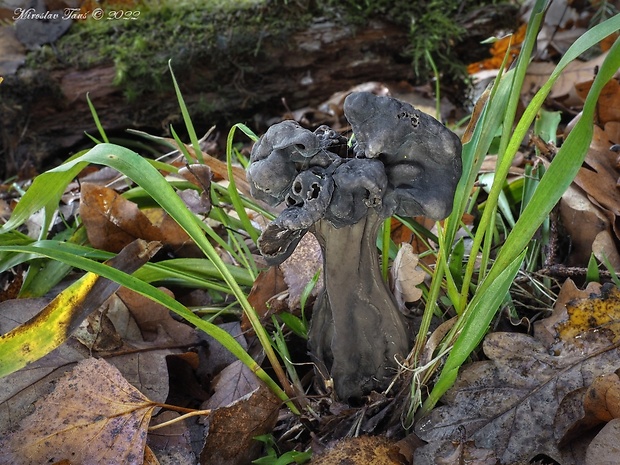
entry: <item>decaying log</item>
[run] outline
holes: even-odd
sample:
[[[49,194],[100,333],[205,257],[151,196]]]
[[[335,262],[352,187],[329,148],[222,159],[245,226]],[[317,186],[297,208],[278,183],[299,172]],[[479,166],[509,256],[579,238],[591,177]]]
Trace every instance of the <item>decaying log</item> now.
[[[197,35],[184,17],[172,26],[184,32],[174,36],[174,50],[151,43],[148,33],[132,32],[117,25],[100,42],[104,44],[132,34],[133,41],[144,43],[142,50],[123,49],[125,62],[117,57],[97,61],[98,48],[81,49],[98,42],[76,32],[76,23],[54,44],[27,51],[16,39],[14,25],[0,26],[0,74],[5,80],[0,86],[0,176],[5,179],[27,164],[39,169],[62,162],[82,144],[91,145],[83,132],[98,135],[86,99],[87,92],[107,132],[113,134],[132,128],[146,130],[156,135],[168,135],[170,123],[181,133],[183,124],[166,61],[170,58],[197,131],[205,131],[216,123],[222,132],[232,124],[243,120],[260,133],[268,126],[265,117],[278,117],[290,109],[315,105],[326,100],[330,95],[367,81],[427,81],[414,75],[411,54],[411,15],[437,11],[425,2],[408,4],[408,12],[396,3],[389,9],[353,19],[349,10],[335,8],[331,2],[298,0],[285,2],[266,0],[244,12],[234,10],[223,17],[192,9],[193,20],[204,26]],[[479,41],[515,20],[515,7],[483,4],[483,0],[473,13],[457,1],[442,14],[453,16],[465,32],[459,39],[450,40],[451,53],[441,43],[443,60],[454,55],[453,65],[477,48]],[[35,0],[40,4],[45,1],[51,10],[73,5],[76,0]],[[100,0],[90,3],[105,7],[117,1],[125,9],[139,0]],[[144,47],[157,51],[159,62],[152,65],[141,56]],[[139,86],[150,75],[159,83],[132,93],[126,85]],[[159,17],[149,20],[143,15],[134,23],[154,24],[154,30],[161,30]],[[138,61],[142,67],[139,79],[132,76],[132,68]],[[0,8],[0,17],[13,14],[8,10]],[[449,81],[449,76],[442,76],[442,85]],[[212,30],[210,37],[204,35],[206,29]],[[422,36],[419,43],[429,44]]]
[[[198,130],[219,123],[223,125],[251,119],[256,111],[268,109],[273,116],[286,112],[282,99],[292,108],[319,103],[333,93],[368,80],[390,80],[411,78],[411,64],[400,55],[408,42],[407,31],[388,22],[373,21],[365,27],[344,26],[325,18],[316,18],[310,26],[290,36],[286,41],[274,36],[263,38],[256,55],[233,57],[227,67],[205,60],[188,63],[191,73],[175,73]],[[72,68],[50,71],[20,68],[15,74],[8,76],[0,87],[0,108],[1,132],[4,166],[0,167],[0,175],[4,177],[14,174],[26,163],[39,167],[65,159],[76,145],[85,141],[84,132],[98,135],[86,100],[87,92],[106,130],[112,132],[129,128],[147,128],[160,134],[167,132],[171,121],[177,130],[183,126],[171,79],[169,89],[159,94],[148,93],[129,103],[121,89],[113,84],[116,73],[114,63],[85,70]]]

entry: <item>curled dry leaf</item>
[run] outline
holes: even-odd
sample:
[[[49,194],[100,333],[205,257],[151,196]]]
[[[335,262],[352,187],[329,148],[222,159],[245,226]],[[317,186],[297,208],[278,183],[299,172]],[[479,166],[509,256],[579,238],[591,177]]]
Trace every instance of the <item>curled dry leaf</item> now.
[[[269,313],[273,306],[273,299],[277,299],[281,296],[286,296],[287,286],[284,280],[283,274],[279,266],[273,266],[265,270],[261,271],[257,277],[248,296],[249,301],[258,314],[263,320],[269,317]],[[244,312],[241,319],[242,327],[244,331],[252,331],[250,321]]]
[[[127,200],[112,189],[89,183],[83,183],[81,189],[80,216],[83,221],[87,231],[89,241],[93,247],[112,252],[117,252],[137,238],[178,246],[182,245],[189,241],[189,237],[162,209],[152,209],[148,216],[134,203]]]
[[[50,463],[68,459],[71,463],[124,464],[143,464],[148,424],[155,405],[126,381],[118,370],[103,360],[88,359],[81,362],[69,373],[59,381],[54,392],[38,403],[33,414],[22,421],[19,430],[0,439],[0,464],[20,465]]]
[[[178,191],[178,194],[183,200],[189,209],[194,213],[200,215],[208,215],[212,206],[210,195],[210,189],[212,177],[211,169],[207,165],[197,164],[193,164],[179,169],[178,174],[199,188],[200,192],[194,189],[186,189]]]
[[[592,441],[586,453],[585,461],[585,465],[616,465],[618,462],[618,438],[620,438],[620,419],[614,419],[605,425],[603,428]]]
[[[598,120],[597,122],[602,126],[609,122],[620,122],[620,84],[617,79],[612,79],[604,86],[597,102],[597,108],[596,113]],[[585,100],[594,80],[590,80],[575,85],[577,93],[584,102]]]
[[[597,69],[601,66],[608,53],[604,53],[593,59],[585,62],[575,60],[568,64],[554,84],[549,95],[550,98],[561,99],[565,105],[576,104],[581,103],[574,89],[576,82],[580,82],[589,81],[592,77],[596,75]],[[527,90],[532,97],[548,80],[555,67],[554,63],[549,62],[532,62],[528,67],[527,73],[522,88]]]
[[[305,235],[301,240],[289,258],[279,265],[288,288],[288,304],[290,309],[293,310],[300,307],[301,296],[306,286],[312,279],[317,272],[322,269],[322,258],[320,246],[315,237],[311,235]],[[323,288],[323,281],[320,277],[310,295],[315,297],[319,295]]]
[[[600,233],[611,232],[610,221],[602,210],[591,202],[585,193],[578,186],[572,185],[563,193],[560,203],[560,212],[563,226],[571,240],[571,251],[566,263],[567,266],[573,266],[586,267],[592,252],[593,244]]]
[[[598,376],[589,387],[575,390],[563,399],[556,415],[556,420],[554,425],[555,435],[561,445],[567,445],[572,441],[597,425],[616,419],[620,419],[620,379],[617,373]]]
[[[561,209],[562,222],[571,239],[574,248],[569,258],[568,265],[585,267],[592,251],[600,261],[609,260],[615,269],[620,269],[620,254],[615,243],[620,237],[620,232],[618,218],[620,214],[620,191],[618,187],[620,172],[617,162],[617,153],[611,150],[612,145],[620,142],[620,121],[611,121],[606,123],[604,129],[594,125],[594,133],[591,146],[586,156],[584,166],[579,170],[572,187],[562,196]]]
[[[135,320],[144,340],[149,341],[154,341],[157,339],[161,342],[169,342],[179,344],[192,344],[198,342],[198,337],[196,331],[192,329],[189,325],[178,321],[173,318],[168,308],[122,286],[117,293],[118,297],[122,300]],[[174,297],[173,293],[167,289],[163,287],[159,289],[171,296]]]

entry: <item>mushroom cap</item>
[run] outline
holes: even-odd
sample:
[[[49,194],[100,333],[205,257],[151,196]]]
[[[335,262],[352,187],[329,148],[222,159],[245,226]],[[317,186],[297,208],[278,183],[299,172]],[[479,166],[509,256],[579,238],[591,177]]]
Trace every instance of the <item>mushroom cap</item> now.
[[[436,119],[416,109],[412,105],[387,96],[378,96],[369,92],[355,92],[346,97],[344,104],[344,113],[352,128],[355,138],[355,152],[357,157],[366,158],[375,158],[383,162],[388,180],[387,191],[383,199],[384,217],[396,214],[406,216],[424,215],[435,220],[444,218],[451,213],[454,193],[462,172],[461,152],[462,148],[459,138]]]
[[[438,121],[408,104],[390,97],[378,96],[369,92],[357,92],[349,95],[344,102],[344,114],[351,124],[355,139],[354,151],[357,158],[343,158],[333,151],[343,145],[342,137],[326,126],[311,132],[294,121],[284,121],[269,128],[253,147],[247,174],[253,196],[271,205],[286,202],[286,207],[264,232],[258,246],[271,263],[279,263],[288,257],[294,248],[294,243],[315,223],[323,218],[336,229],[358,223],[372,207],[382,218],[396,214],[406,216],[424,215],[433,219],[443,219],[451,213],[454,193],[461,174],[461,144],[459,138]]]

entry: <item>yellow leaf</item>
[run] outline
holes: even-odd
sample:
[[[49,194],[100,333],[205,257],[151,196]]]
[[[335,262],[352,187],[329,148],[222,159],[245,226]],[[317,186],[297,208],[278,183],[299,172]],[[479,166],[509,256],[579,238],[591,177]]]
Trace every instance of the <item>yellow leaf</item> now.
[[[126,381],[117,369],[103,360],[91,358],[80,362],[59,381],[53,393],[37,403],[35,411],[23,420],[18,430],[0,440],[0,464],[20,465],[54,463],[66,460],[70,463],[91,464],[142,464],[148,427],[153,409],[157,406]]]

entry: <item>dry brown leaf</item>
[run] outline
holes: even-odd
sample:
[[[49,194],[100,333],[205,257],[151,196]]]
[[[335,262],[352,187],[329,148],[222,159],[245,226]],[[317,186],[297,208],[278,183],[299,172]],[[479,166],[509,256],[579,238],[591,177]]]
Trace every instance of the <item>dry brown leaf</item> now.
[[[147,444],[156,455],[162,463],[173,465],[196,464],[197,460],[192,448],[190,431],[187,423],[193,419],[189,419],[177,421],[168,425],[149,432],[147,440]],[[155,426],[161,423],[174,420],[180,416],[179,413],[171,411],[163,411],[151,420],[151,426]]]
[[[198,373],[201,378],[209,381],[226,367],[238,360],[234,355],[219,342],[211,336],[203,332],[199,332],[199,337],[206,341],[208,349],[199,352],[200,358],[200,363],[197,369]],[[244,350],[248,350],[248,345],[244,335],[245,331],[241,327],[240,322],[230,322],[217,325],[222,329],[229,333],[242,346]]]
[[[229,405],[241,398],[253,392],[261,385],[258,379],[246,365],[237,360],[224,368],[216,378],[212,382],[211,387],[214,391],[212,397],[204,404],[203,408],[212,410]]]
[[[415,464],[422,463],[422,464],[431,463],[434,465],[496,465],[499,463],[493,450],[478,448],[473,441],[455,440],[453,441],[448,441],[432,443],[417,450],[416,461],[411,463]]]
[[[620,270],[620,254],[617,248],[615,240],[611,232],[606,230],[607,231],[602,231],[597,235],[592,243],[592,252],[597,259],[602,263],[606,265],[607,260],[613,270]]]
[[[112,299],[108,299],[104,305],[98,310],[90,314],[74,332],[73,336],[78,340],[92,352],[112,352],[122,347],[123,342],[114,325],[108,316],[109,304]]]
[[[326,452],[312,458],[311,465],[340,465],[344,464],[351,465],[403,465],[407,463],[404,456],[400,454],[398,448],[394,442],[382,436],[359,436],[361,437],[349,438],[337,442]]]
[[[187,234],[169,214],[160,208],[147,208],[140,210],[157,230],[156,236],[160,239],[153,239],[158,241],[165,245],[169,246],[178,252],[178,249],[186,245],[197,250],[197,246],[193,246],[193,243]],[[196,254],[189,254],[190,257]]]
[[[159,461],[151,449],[147,446],[145,448],[143,460],[142,465],[160,465]]]
[[[566,105],[580,104],[581,100],[577,97],[574,87],[575,83],[587,81],[591,80],[594,76],[606,57],[607,53],[604,53],[599,56],[591,60],[584,62],[575,60],[569,63],[554,84],[549,95],[550,98],[563,98]],[[547,82],[549,77],[555,68],[555,64],[548,62],[532,62],[528,67],[527,73],[523,84],[523,88],[529,95],[533,95]]]
[[[209,193],[213,176],[211,169],[207,165],[199,164],[191,164],[179,169],[178,175],[200,188],[202,192]]]
[[[155,405],[126,381],[118,370],[103,360],[88,359],[81,362],[58,382],[54,392],[38,403],[33,414],[22,421],[19,430],[0,439],[0,463],[16,465],[51,463],[65,459],[73,463],[124,464],[142,464],[148,424]]]
[[[322,270],[322,257],[320,247],[315,237],[311,234],[305,234],[291,255],[281,265],[271,267],[259,274],[249,294],[248,299],[262,319],[268,317],[270,313],[299,310],[301,305],[301,296],[306,286],[312,279],[316,273]],[[312,290],[310,296],[314,298],[319,294],[323,287],[323,280],[320,278]],[[244,314],[242,320],[242,329],[251,331],[250,322]]]
[[[588,388],[584,387],[571,392],[562,401],[556,414],[554,425],[555,436],[561,446],[568,445],[577,438],[589,433],[594,427],[620,417],[620,379],[616,373],[598,376]]]
[[[260,272],[256,279],[248,296],[248,300],[256,311],[261,319],[268,317],[271,307],[270,302],[272,298],[283,295],[287,290],[287,286],[284,280],[283,274],[278,266],[273,266],[265,270]],[[251,331],[251,325],[245,313],[241,320],[242,329],[245,331]]]
[[[616,216],[620,215],[620,193],[616,186],[620,173],[616,167],[617,153],[609,149],[616,141],[610,141],[605,131],[597,126],[594,126],[594,132],[592,145],[586,156],[585,162],[586,166],[580,169],[576,177],[574,182],[588,194],[592,201],[611,212]]]
[[[608,260],[615,269],[620,269],[620,253],[615,242],[620,236],[620,225],[617,220],[620,215],[620,189],[617,188],[620,175],[616,152],[610,150],[611,146],[620,141],[620,122],[613,121],[606,123],[604,130],[595,125],[592,143],[586,157],[584,166],[580,169],[574,181],[574,185],[562,196],[561,211],[562,222],[570,237],[573,247],[567,263],[572,266],[586,267],[592,253],[602,262]]]
[[[87,230],[89,241],[93,247],[113,252],[119,252],[123,247],[137,238],[159,242],[177,247],[189,241],[187,234],[162,209],[151,209],[147,211],[149,216],[139,209],[137,205],[125,199],[113,190],[90,183],[83,183],[81,189],[80,215]]]
[[[128,201],[111,189],[84,182],[81,189],[80,215],[85,226],[92,246],[99,249],[117,252],[123,247],[137,238],[156,237],[159,241],[158,231],[137,207],[134,203]]]
[[[571,266],[586,267],[592,252],[592,246],[598,235],[603,232],[607,231],[611,231],[610,221],[601,209],[592,203],[584,192],[578,187],[573,184],[563,193],[560,203],[560,215],[562,219],[562,224],[571,240],[571,250],[566,263],[567,266]]]
[[[466,439],[475,441],[477,447],[494,450],[501,463],[528,462],[538,454],[544,454],[564,465],[576,465],[584,458],[577,456],[576,448],[564,449],[558,447],[553,428],[554,417],[562,399],[572,391],[590,385],[597,376],[612,372],[620,367],[620,350],[603,339],[599,345],[592,343],[580,351],[567,350],[558,355],[551,355],[548,348],[539,341],[527,335],[515,333],[490,333],[485,340],[482,347],[489,361],[477,362],[465,367],[454,385],[442,399],[446,405],[435,409],[426,417],[421,419],[416,426],[417,435],[427,441],[436,441],[460,439],[464,427]],[[416,465],[425,465],[433,462],[418,460],[418,455],[422,456],[422,451],[416,451]]]
[[[394,261],[391,271],[391,276],[394,289],[393,293],[400,310],[405,313],[409,312],[406,303],[414,302],[420,299],[422,295],[422,290],[417,287],[424,281],[426,274],[418,265],[419,260],[418,255],[414,253],[412,245],[408,243],[403,243]]]
[[[618,465],[618,441],[620,437],[620,419],[614,419],[605,425],[602,429],[591,442],[586,453],[585,465]]]
[[[172,317],[168,308],[122,286],[117,292],[117,296],[122,300],[135,320],[143,338],[146,341],[153,341],[168,342],[180,344],[192,344],[198,342],[198,337],[196,331],[186,324],[178,321]],[[158,288],[163,292],[168,294],[169,296],[174,297],[173,293],[165,288]]]
[[[597,122],[600,126],[604,126],[609,122],[620,122],[620,83],[615,79],[611,79],[603,88],[597,101],[596,112]],[[575,85],[578,96],[585,101],[594,80],[583,82]]]
[[[211,465],[246,465],[259,456],[261,445],[254,437],[272,432],[277,420],[281,402],[267,387],[263,385],[249,368],[238,361],[224,369],[214,384],[215,394],[203,407],[214,410],[208,420],[209,425],[204,447],[200,456],[200,464]]]

